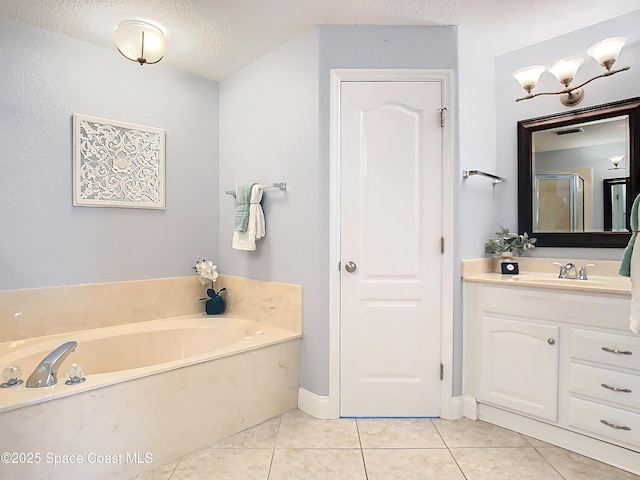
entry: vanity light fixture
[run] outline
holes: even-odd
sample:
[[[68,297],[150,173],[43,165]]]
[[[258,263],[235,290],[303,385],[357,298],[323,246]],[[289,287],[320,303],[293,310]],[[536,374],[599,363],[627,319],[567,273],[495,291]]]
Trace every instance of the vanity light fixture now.
[[[586,53],[595,59],[606,71],[602,74],[594,77],[576,86],[571,86],[579,68],[583,62],[582,57],[568,57],[554,62],[548,69],[558,80],[564,88],[560,91],[554,92],[548,92],[532,93],[542,73],[546,70],[544,66],[538,65],[523,67],[512,74],[527,93],[526,96],[516,99],[516,102],[533,98],[542,95],[560,95],[560,100],[566,107],[578,104],[585,95],[582,87],[596,79],[610,76],[631,69],[627,67],[614,70],[610,69],[617,59],[621,50],[626,43],[627,37],[620,36],[603,40],[591,46]]]
[[[622,168],[618,166],[621,164],[620,163],[624,160],[625,156],[625,155],[621,154],[617,154],[608,157],[609,161],[613,164],[614,168],[609,170],[614,170]]]
[[[113,37],[119,52],[127,59],[138,62],[141,65],[158,63],[163,57],[167,47],[167,41],[162,31],[157,27],[147,22],[139,20],[125,20],[114,31]]]

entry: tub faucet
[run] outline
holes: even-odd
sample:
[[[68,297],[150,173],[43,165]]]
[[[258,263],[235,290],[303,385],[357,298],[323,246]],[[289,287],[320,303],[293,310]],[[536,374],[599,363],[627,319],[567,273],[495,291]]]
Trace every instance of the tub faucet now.
[[[67,356],[74,351],[77,345],[76,341],[71,341],[61,345],[46,356],[35,369],[26,382],[26,387],[35,388],[51,386],[57,384],[57,372],[60,366]]]

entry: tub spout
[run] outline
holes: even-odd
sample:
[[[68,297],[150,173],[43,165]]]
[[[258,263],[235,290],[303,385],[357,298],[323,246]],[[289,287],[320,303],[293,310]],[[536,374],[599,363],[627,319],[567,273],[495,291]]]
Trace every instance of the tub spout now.
[[[70,341],[60,346],[47,355],[39,364],[26,382],[26,387],[35,388],[51,386],[57,383],[57,372],[60,366],[67,356],[74,351],[77,345],[76,341]]]

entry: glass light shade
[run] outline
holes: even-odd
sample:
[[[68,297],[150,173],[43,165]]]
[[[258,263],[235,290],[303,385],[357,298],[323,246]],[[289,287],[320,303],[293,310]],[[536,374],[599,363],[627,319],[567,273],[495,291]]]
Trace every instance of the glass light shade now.
[[[563,85],[568,86],[575,76],[579,68],[584,61],[582,57],[568,57],[554,62],[549,68],[549,70]]]
[[[167,41],[160,29],[146,22],[135,20],[128,20],[121,23],[115,31],[113,37],[119,52],[129,60],[136,61],[142,64],[151,64],[159,62],[163,57],[166,51],[167,45]]]
[[[587,54],[594,58],[597,62],[608,70],[609,70],[618,57],[627,40],[623,35],[619,37],[614,37],[603,40],[593,45],[587,50]]]
[[[608,157],[608,158],[614,166],[616,168],[618,168],[619,164],[624,160],[625,156],[626,155],[618,154],[617,155],[613,155]]]
[[[513,73],[513,76],[528,93],[534,88],[538,81],[541,75],[545,71],[545,67],[541,65],[535,65],[521,68]]]

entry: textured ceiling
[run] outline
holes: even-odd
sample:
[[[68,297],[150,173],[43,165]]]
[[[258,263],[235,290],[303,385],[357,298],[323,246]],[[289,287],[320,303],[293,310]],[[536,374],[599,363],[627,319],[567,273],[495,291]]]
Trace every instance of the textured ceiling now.
[[[297,34],[319,24],[423,25],[436,24],[461,25],[487,45],[487,49],[495,54],[500,54],[597,23],[639,9],[640,0],[249,0],[0,0],[0,14],[108,48],[113,48],[112,33],[120,22],[127,19],[144,19],[162,27],[168,37],[169,48],[163,61],[176,68],[211,79],[220,80]]]

